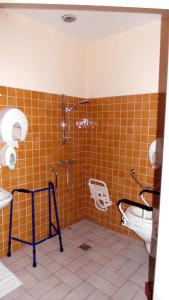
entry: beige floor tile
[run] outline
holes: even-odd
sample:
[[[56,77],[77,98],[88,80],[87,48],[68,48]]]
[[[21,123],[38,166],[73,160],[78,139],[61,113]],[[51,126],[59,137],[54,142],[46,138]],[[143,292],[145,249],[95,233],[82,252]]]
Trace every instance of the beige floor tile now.
[[[80,279],[75,275],[66,269],[64,268],[62,268],[62,269],[56,272],[55,275],[56,277],[66,284],[73,288],[75,288],[82,283],[82,280]]]
[[[34,299],[31,295],[26,292],[25,292],[22,294],[21,295],[20,299],[23,300],[21,299],[26,300],[34,300]],[[14,298],[17,300],[18,300],[18,297]]]
[[[77,229],[81,231],[81,233],[84,232],[84,233],[94,229],[96,227],[97,229],[97,224],[91,222],[85,219],[83,220],[79,221],[81,222],[73,223],[75,224],[71,225],[71,228],[73,228],[73,230],[77,230]]]
[[[28,246],[27,244],[27,246],[22,248],[21,252],[24,252],[22,253],[28,255],[32,260],[32,246]],[[40,246],[37,246],[36,249],[36,254],[37,260],[42,257],[44,256],[44,254],[38,247]]]
[[[146,298],[145,294],[143,290],[140,290],[133,299],[134,300],[147,300],[147,296]]]
[[[110,270],[103,267],[104,268],[100,268],[97,272],[98,275],[108,281],[114,284],[115,286],[120,287],[126,282],[126,279],[123,277],[114,272],[110,271]]]
[[[97,236],[93,233],[91,232],[87,232],[89,233],[86,233],[83,237],[87,240],[94,242],[99,245],[104,245],[105,239],[101,237]]]
[[[134,283],[138,286],[144,290],[145,286],[145,282],[149,280],[148,279],[146,280],[145,281],[145,276],[143,276],[137,272],[135,272],[129,279],[130,281]]]
[[[108,281],[101,277],[95,274],[93,275],[86,280],[91,284],[91,285],[105,294],[105,295],[110,297],[111,296],[117,291],[117,287]]]
[[[128,260],[129,259],[124,256],[120,254],[116,255],[114,255],[110,261],[109,259],[109,262],[105,264],[105,267],[109,269],[111,270],[109,271],[118,271]]]
[[[68,258],[72,260],[70,261],[77,259],[85,254],[83,250],[77,247],[76,250],[68,245],[68,246],[64,248],[64,256],[68,257]]]
[[[55,250],[56,252],[60,252],[59,247],[59,241],[57,236],[56,236],[52,238],[47,240],[46,241],[42,243],[37,246],[37,249],[45,254],[47,254]]]
[[[82,236],[81,237],[75,240],[70,244],[69,245],[72,249],[76,249],[79,248],[80,245],[87,242],[87,239]]]
[[[52,263],[53,263],[53,261],[49,256],[45,255],[40,258],[38,258],[38,264],[40,264],[40,265],[45,267],[46,266]]]
[[[86,250],[86,256],[97,263],[102,266],[109,262],[109,258],[108,258],[103,255],[99,254],[95,251],[94,250],[94,249],[91,250],[90,248],[87,252]]]
[[[52,260],[57,262],[63,266],[64,266],[72,262],[71,259],[65,256],[64,253],[56,253],[56,251],[53,251],[48,254],[48,255],[51,260],[52,258]]]
[[[96,290],[86,299],[89,300],[106,300],[110,299],[110,298],[104,295],[101,291]]]
[[[81,256],[81,257],[75,260],[67,265],[66,264],[66,269],[67,269],[72,272],[74,273],[78,271],[81,268],[87,264],[91,261],[88,257],[84,256]]]
[[[113,300],[129,300],[133,299],[133,298],[137,293],[139,290],[139,288],[134,284],[130,282],[128,282],[118,290],[118,292],[113,295]]]
[[[121,254],[129,259],[130,259],[140,264],[144,264],[147,260],[148,262],[148,258],[147,255],[141,254],[131,250],[132,249],[125,248],[127,249],[123,249],[121,252]]]
[[[59,270],[63,268],[63,266],[57,262],[55,261],[53,261],[53,262],[46,265],[44,265],[44,268],[49,272],[52,274]]]
[[[94,288],[86,282],[83,283],[64,298],[66,300],[81,300],[86,299],[86,297],[90,295],[94,290]]]
[[[144,264],[140,266],[140,267],[137,271],[138,273],[142,275],[145,279],[146,281],[148,279],[149,271],[149,265],[146,263],[144,263]]]
[[[113,235],[113,233],[105,228],[96,228],[90,232],[95,235],[104,239],[106,239]]]
[[[40,282],[35,286],[31,289],[29,290],[29,294],[35,299],[39,299],[46,293],[55,287],[60,283],[60,280],[58,279],[54,276],[51,276],[49,277],[44,280]]]
[[[140,266],[139,264],[134,261],[130,260],[129,260],[118,270],[118,274],[124,277],[125,278],[129,278]]]
[[[58,285],[57,286],[57,287],[53,289],[52,289],[47,293],[45,295],[41,297],[41,300],[57,300],[64,299],[67,294],[71,292],[71,287],[63,283],[62,283]]]
[[[93,261],[91,261],[91,262],[87,264],[83,267],[78,270],[78,271],[74,274],[78,277],[83,280],[85,280],[95,273],[96,273],[97,270],[100,269],[101,266],[95,262]]]
[[[23,287],[24,286],[21,286],[19,287],[12,292],[1,298],[1,299],[6,300],[17,299],[21,299],[21,295],[25,293],[25,291]]]
[[[32,265],[27,266],[26,269],[29,273],[39,281],[41,281],[50,276],[50,273],[43,267],[39,264],[34,268],[33,269]]]
[[[25,256],[23,257],[20,259],[19,259],[16,261],[8,265],[8,267],[11,271],[15,272],[27,266],[31,266],[32,268],[32,260],[29,256]]]
[[[18,271],[15,274],[21,281],[23,285],[24,289],[28,290],[31,289],[31,288],[39,283],[40,282],[25,269],[22,269]]]
[[[94,248],[94,251],[100,255],[102,255],[110,259],[113,257],[114,253],[110,248],[107,248],[100,245],[96,245]]]
[[[125,247],[127,247],[129,242],[121,239],[118,241],[114,244],[112,244],[114,245],[110,247],[112,248],[108,248],[114,253],[119,253],[123,250],[127,248]]]
[[[113,235],[109,237],[105,240],[103,245],[105,246],[103,247],[109,247],[109,248],[113,246],[115,243],[119,241],[119,238],[115,235]]]
[[[64,237],[67,237],[73,241],[81,237],[82,234],[81,233],[78,229],[74,230],[72,230],[68,228],[69,229],[65,229],[62,234],[64,240]]]
[[[26,256],[27,255],[23,252],[21,251],[23,250],[19,250],[19,251],[12,253],[13,254],[9,257],[5,256],[6,257],[1,258],[2,263],[3,263],[7,266],[15,262],[20,260],[22,258]]]

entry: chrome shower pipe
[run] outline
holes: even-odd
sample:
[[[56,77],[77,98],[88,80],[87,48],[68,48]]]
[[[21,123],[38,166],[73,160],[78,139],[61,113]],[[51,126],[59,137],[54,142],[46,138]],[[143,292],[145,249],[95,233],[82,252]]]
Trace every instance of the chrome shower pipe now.
[[[74,164],[75,161],[70,159],[71,160],[67,159],[69,160],[59,160],[58,163],[59,167],[66,166],[66,181],[68,190],[71,188],[72,184],[71,185],[70,174],[70,165]]]
[[[61,125],[62,129],[62,142],[63,146],[66,142],[66,141],[69,142],[71,138],[70,135],[70,117],[68,112],[68,127],[69,133],[68,131],[68,136],[66,136],[65,125],[66,127],[66,119],[65,112],[66,114],[65,101],[65,97],[63,93],[62,98],[62,121]]]

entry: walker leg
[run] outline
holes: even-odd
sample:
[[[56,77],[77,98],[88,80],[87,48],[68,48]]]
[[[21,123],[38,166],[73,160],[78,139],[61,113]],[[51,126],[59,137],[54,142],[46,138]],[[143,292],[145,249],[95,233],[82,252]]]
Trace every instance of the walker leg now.
[[[34,198],[34,192],[32,192],[32,238],[33,254],[33,267],[36,267],[36,249],[35,234],[35,213]]]
[[[48,195],[48,203],[49,217],[49,238],[53,237],[52,236],[52,223],[51,208],[51,196],[50,192],[51,194],[50,190],[50,186],[49,184]]]
[[[12,230],[12,226],[13,212],[13,197],[12,200],[10,204],[10,215],[9,230],[9,234],[8,245],[8,249],[7,256],[10,257],[11,255],[11,242]]]
[[[59,219],[57,207],[56,202],[56,197],[55,193],[54,186],[53,184],[50,184],[52,190],[53,198],[55,212],[56,220],[58,235],[60,247],[60,252],[63,252],[64,251],[62,241],[61,232],[60,228]]]

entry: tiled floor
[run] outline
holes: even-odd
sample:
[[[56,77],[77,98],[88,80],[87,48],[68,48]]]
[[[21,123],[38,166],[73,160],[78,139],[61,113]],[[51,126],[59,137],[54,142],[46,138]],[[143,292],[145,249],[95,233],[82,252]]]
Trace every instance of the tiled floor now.
[[[85,220],[83,220],[62,231],[62,235],[64,246],[64,252],[60,254],[58,246],[58,240],[54,238],[43,243],[38,246],[37,257],[38,264],[36,268],[32,267],[31,247],[27,246],[13,255],[9,258],[3,258],[2,261],[7,267],[15,273],[18,278],[22,281],[23,285],[2,299],[20,299],[29,300],[33,299],[52,300],[58,300],[62,299],[69,300],[81,300],[85,299],[92,300],[143,300],[147,299],[144,294],[144,285],[148,278],[148,256],[142,242],[134,240],[126,236],[109,230]],[[83,243],[86,243],[92,247],[85,251],[78,247]]]

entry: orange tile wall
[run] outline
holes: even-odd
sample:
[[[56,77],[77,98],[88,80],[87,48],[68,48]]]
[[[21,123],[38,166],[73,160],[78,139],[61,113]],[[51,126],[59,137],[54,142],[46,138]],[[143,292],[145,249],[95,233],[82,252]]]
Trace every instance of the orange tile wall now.
[[[147,154],[149,145],[156,136],[162,136],[164,119],[165,95],[157,94],[138,95],[93,99],[88,105],[79,105],[76,110],[70,113],[71,134],[72,138],[70,144],[62,145],[62,132],[61,128],[62,116],[62,96],[60,95],[4,87],[0,87],[0,110],[7,106],[18,107],[26,114],[29,124],[28,136],[25,142],[20,142],[17,151],[17,164],[15,170],[10,170],[6,167],[0,168],[0,186],[10,191],[16,188],[22,188],[35,189],[46,186],[49,180],[55,181],[55,177],[49,169],[56,166],[58,173],[58,190],[57,195],[61,227],[63,228],[81,219],[86,218],[114,230],[131,234],[120,225],[120,215],[115,203],[121,198],[127,198],[139,201],[138,194],[139,190],[137,186],[131,179],[129,174],[130,168],[135,168],[139,180],[144,184],[148,185],[159,184],[160,178],[160,171],[154,172],[149,163]],[[31,240],[31,204],[29,196],[21,195],[14,198],[14,214],[13,233],[20,238]],[[105,213],[99,212],[95,207],[89,193],[87,183],[90,176],[105,181],[108,187],[113,206]],[[36,239],[42,238],[47,235],[47,210],[46,193],[41,193],[36,198]],[[0,256],[6,255],[7,247],[9,220],[9,206],[0,211]],[[70,175],[71,181],[69,191],[66,182],[66,168],[58,166],[58,160],[72,159],[74,163],[70,168]],[[79,129],[75,126],[75,122],[85,117],[97,123],[95,128]],[[66,106],[70,107],[82,99],[72,97],[65,97]],[[22,246],[13,241],[13,251]]]
[[[19,89],[9,88],[0,86],[0,109],[10,106],[19,108],[27,115],[29,125],[26,141],[19,143],[19,149],[17,149],[17,162],[15,170],[10,170],[6,167],[0,168],[0,186],[11,192],[15,188],[37,189],[42,187],[46,187],[49,180],[55,181],[55,178],[50,170],[52,167],[56,167],[58,171],[58,192],[57,194],[61,227],[63,228],[83,218],[83,205],[81,196],[83,185],[82,177],[84,172],[83,153],[83,146],[86,142],[86,133],[79,132],[71,123],[71,132],[72,140],[70,145],[62,145],[62,133],[61,129],[62,113],[62,97],[59,95]],[[19,238],[31,240],[31,204],[30,197],[20,194],[19,197],[15,196],[14,201],[14,211],[13,234]],[[40,194],[37,194],[35,203],[36,215],[36,240],[47,235],[47,199],[46,191]],[[7,251],[7,247],[9,220],[9,206],[0,211],[0,256],[6,255]],[[71,159],[76,162],[71,166],[70,171],[72,179],[72,186],[68,191],[66,183],[66,168],[58,168],[57,161],[66,159]],[[66,103],[69,108],[81,99],[70,97],[66,97]],[[12,241],[13,249],[16,250],[20,247],[19,243]],[[73,115],[80,119],[81,112],[77,110]],[[4,146],[0,143],[0,147]]]
[[[155,138],[163,136],[164,115],[165,103],[165,94],[145,94],[143,95],[135,95],[127,96],[92,99],[88,106],[87,117],[91,120],[96,122],[97,126],[88,132],[87,139],[88,148],[86,152],[86,160],[85,183],[86,187],[85,206],[85,217],[108,228],[131,235],[133,235],[131,231],[127,230],[121,226],[121,217],[116,204],[119,199],[125,198],[140,202],[139,193],[140,189],[135,182],[131,179],[130,170],[134,168],[138,179],[144,185],[153,186],[155,185],[160,186],[161,168],[155,171],[150,165],[148,157],[148,150],[151,143]],[[93,201],[90,197],[87,185],[89,178],[95,178],[103,181],[107,184],[109,192],[113,205],[109,207],[107,212],[101,212],[95,208]],[[150,204],[158,205],[159,199],[152,199],[150,196],[148,199]]]

